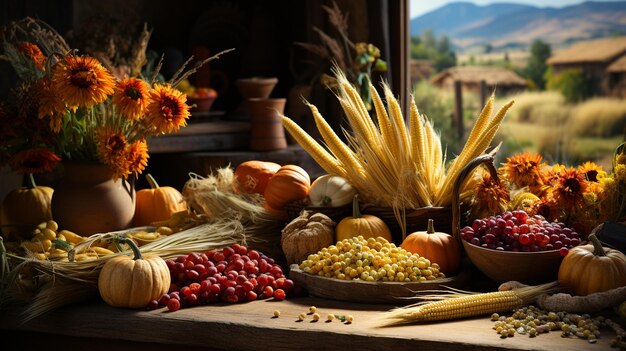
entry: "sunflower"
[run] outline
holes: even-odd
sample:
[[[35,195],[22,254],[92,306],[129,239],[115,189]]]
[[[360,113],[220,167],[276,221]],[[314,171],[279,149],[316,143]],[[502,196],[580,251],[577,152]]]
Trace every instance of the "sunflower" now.
[[[98,157],[105,163],[111,165],[115,165],[123,161],[126,148],[128,143],[124,135],[110,128],[101,128],[97,133]]]
[[[544,185],[545,181],[543,177],[542,170],[544,163],[542,163],[542,156],[538,154],[532,154],[528,152],[520,153],[507,158],[507,160],[499,170],[507,181],[519,189],[527,186],[532,187],[540,187]]]
[[[16,153],[9,162],[12,169],[21,173],[40,173],[51,172],[56,166],[60,160],[60,158],[57,154],[50,150],[45,148],[32,148]]]
[[[578,167],[578,171],[585,177],[585,179],[591,182],[598,182],[598,180],[607,176],[607,172],[603,171],[602,167],[590,161],[588,161]]]
[[[177,132],[181,126],[185,126],[187,118],[190,116],[189,107],[186,103],[186,95],[176,89],[172,88],[169,84],[161,85],[157,84],[150,93],[146,116],[154,127],[156,133],[166,133]]]
[[[52,88],[50,79],[48,77],[44,77],[38,81],[39,99],[38,114],[39,118],[44,118],[48,117],[50,119],[49,124],[50,129],[56,133],[60,132],[62,121],[67,112],[66,106],[65,105]]]
[[[38,46],[34,44],[29,42],[23,41],[18,45],[17,50],[34,63],[37,69],[41,70],[45,70],[45,65],[47,58],[43,53]]]
[[[115,107],[116,112],[121,115],[130,120],[136,120],[142,117],[147,104],[147,99],[150,88],[146,82],[137,78],[129,78],[118,82],[115,88],[115,92],[112,97],[112,101]]]
[[[558,174],[558,178],[551,188],[550,193],[559,208],[573,210],[584,207],[584,193],[587,191],[588,183],[583,174],[582,174],[575,169],[570,167],[561,169]]]
[[[149,156],[148,153],[148,148],[146,140],[139,140],[132,143],[128,148],[126,157],[128,166],[128,172],[133,174],[137,176],[143,172],[147,165]]]
[[[474,203],[472,207],[472,218],[482,218],[499,213],[501,213],[505,211],[510,200],[510,196],[509,191],[503,182],[496,181],[489,172],[483,172],[482,176],[480,175],[477,183],[474,188]]]
[[[114,93],[115,79],[108,70],[101,65],[99,61],[94,58],[87,56],[78,56],[70,54],[55,65],[52,76],[52,80],[54,89],[65,103],[72,108],[81,107],[89,108],[101,103],[106,100],[109,95]]]

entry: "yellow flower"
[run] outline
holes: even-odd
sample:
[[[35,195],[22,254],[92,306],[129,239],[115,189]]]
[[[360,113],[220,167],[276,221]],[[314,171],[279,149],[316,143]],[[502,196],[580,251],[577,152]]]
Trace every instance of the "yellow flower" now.
[[[112,101],[115,107],[116,112],[121,115],[130,120],[136,120],[141,118],[147,105],[147,99],[150,88],[146,82],[137,78],[129,78],[121,81],[116,85],[114,94],[112,97]]]
[[[89,108],[101,103],[106,100],[109,95],[114,93],[115,79],[111,73],[101,65],[99,61],[94,58],[87,56],[77,56],[70,54],[54,66],[52,77],[53,86],[59,96],[70,108],[83,107]]]
[[[504,178],[517,188],[522,188],[526,186],[535,187],[544,185],[544,178],[542,174],[542,169],[543,165],[542,160],[542,156],[538,154],[532,154],[527,152],[508,157],[506,162],[500,169],[501,174],[502,172]]]
[[[480,218],[499,213],[504,212],[510,199],[509,194],[509,190],[504,186],[503,182],[496,182],[488,172],[483,172],[474,188],[474,203],[472,207],[472,217],[476,218]]]
[[[128,147],[127,154],[127,162],[130,175],[131,174],[135,174],[137,176],[143,172],[147,165],[149,156],[147,142],[144,140],[139,140],[134,142]]]
[[[114,165],[122,162],[128,142],[123,134],[106,127],[97,131],[98,156],[106,164]]]
[[[624,164],[616,164],[615,168],[614,169],[614,173],[617,181],[622,182],[626,182],[626,165]]]
[[[603,171],[602,167],[590,161],[588,161],[578,167],[578,172],[580,172],[588,181],[593,182],[598,182],[598,179],[606,177],[607,173]]]
[[[15,154],[9,162],[12,169],[21,173],[40,173],[51,172],[56,166],[60,160],[59,156],[51,150],[43,148],[31,148],[33,149],[28,149]]]
[[[186,121],[190,115],[189,107],[186,103],[186,95],[176,89],[172,88],[169,84],[163,85],[157,84],[152,91],[150,91],[146,117],[155,128],[157,133],[168,133],[177,132],[181,126],[186,126]]]
[[[44,77],[38,81],[38,89],[39,103],[38,114],[39,118],[49,118],[49,126],[51,130],[57,133],[60,132],[62,120],[67,112],[66,106],[51,87],[51,82],[48,77]]]

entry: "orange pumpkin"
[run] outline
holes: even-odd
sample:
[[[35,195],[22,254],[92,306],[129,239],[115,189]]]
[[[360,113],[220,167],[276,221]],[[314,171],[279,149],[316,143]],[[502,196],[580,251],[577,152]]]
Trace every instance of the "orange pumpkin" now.
[[[434,221],[429,218],[428,223],[427,231],[419,231],[412,233],[405,238],[401,245],[401,248],[426,258],[433,263],[437,263],[440,267],[440,271],[447,276],[454,275],[459,271],[461,254],[460,246],[453,236],[442,232],[436,232],[434,229]]]
[[[559,266],[558,277],[560,285],[571,291],[576,295],[583,296],[595,293],[607,291],[619,287],[626,286],[626,255],[618,250],[610,248],[605,248],[595,234],[590,234],[588,237],[590,243],[572,248],[564,258]]]
[[[32,174],[28,174],[27,178],[27,186],[18,188],[11,191],[7,194],[3,200],[0,212],[0,222],[3,224],[2,231],[6,239],[10,239],[14,236],[18,239],[30,239],[32,232],[38,224],[52,219],[51,204],[53,189],[49,187],[36,185]]]
[[[133,226],[144,226],[151,225],[152,222],[167,220],[176,212],[182,211],[187,209],[187,205],[181,193],[175,188],[168,186],[160,187],[153,177],[148,173],[146,177],[150,185],[150,189],[143,189],[136,192],[136,207],[133,222]]]
[[[366,239],[371,238],[383,237],[389,242],[393,242],[390,229],[382,219],[373,215],[365,214],[361,214],[359,207],[358,195],[355,195],[353,199],[353,215],[350,217],[343,218],[337,225],[335,229],[336,240],[339,241],[353,237],[362,236]]]
[[[273,162],[255,160],[251,160],[239,164],[235,169],[234,173],[236,180],[234,184],[234,190],[240,192],[264,194],[268,181],[282,166]]]
[[[304,199],[307,197],[311,184],[309,174],[302,168],[296,165],[285,165],[280,168],[269,180],[264,193],[265,200],[268,206],[276,210],[283,210],[288,203]]]

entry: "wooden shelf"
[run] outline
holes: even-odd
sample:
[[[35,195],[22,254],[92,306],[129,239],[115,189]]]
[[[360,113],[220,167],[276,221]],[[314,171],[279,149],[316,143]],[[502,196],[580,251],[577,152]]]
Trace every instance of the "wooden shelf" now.
[[[228,121],[216,120],[214,121],[207,121],[191,122],[185,127],[180,129],[177,134],[157,136],[148,139],[148,143],[150,154],[176,153],[185,152],[210,151],[231,150],[244,149],[248,148],[249,133],[250,127],[249,123],[244,121]]]

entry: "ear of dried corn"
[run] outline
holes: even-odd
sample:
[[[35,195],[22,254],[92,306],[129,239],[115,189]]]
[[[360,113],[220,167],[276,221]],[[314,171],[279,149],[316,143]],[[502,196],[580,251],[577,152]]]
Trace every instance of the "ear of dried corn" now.
[[[507,103],[492,117],[494,99],[492,95],[477,119],[461,152],[447,167],[440,137],[429,120],[421,115],[412,100],[407,126],[397,100],[386,83],[382,82],[386,107],[374,86],[370,85],[374,111],[371,117],[358,93],[340,69],[334,68],[338,88],[335,93],[346,115],[351,131],[346,133],[346,143],[339,139],[324,120],[315,107],[309,104],[313,112],[316,124],[329,151],[321,145],[286,116],[282,116],[283,126],[326,172],[344,177],[356,188],[364,202],[380,206],[392,207],[401,224],[400,215],[405,209],[438,206],[446,207],[451,205],[452,198],[451,193],[454,182],[466,164],[486,151],[493,139],[503,118],[514,101]],[[465,195],[468,189],[466,185],[460,192]]]
[[[528,286],[512,290],[483,293],[472,293],[462,292],[438,295],[428,295],[423,297],[426,301],[392,310],[385,313],[379,321],[381,326],[387,326],[403,324],[449,320],[489,314],[514,310],[534,302],[539,295],[558,291],[558,281],[535,286]]]

